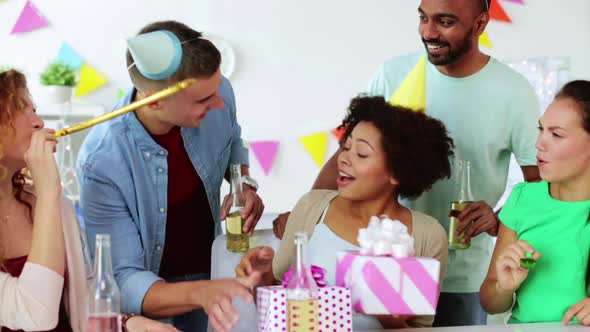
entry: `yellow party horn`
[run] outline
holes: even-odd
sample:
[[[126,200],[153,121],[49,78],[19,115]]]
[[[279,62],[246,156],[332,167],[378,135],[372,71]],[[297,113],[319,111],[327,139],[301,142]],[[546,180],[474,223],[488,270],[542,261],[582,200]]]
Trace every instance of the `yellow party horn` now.
[[[167,97],[172,95],[196,83],[196,79],[186,79],[143,99],[134,102],[111,112],[86,121],[76,125],[66,128],[60,130],[55,133],[55,137],[61,137],[80,131],[129,112]]]

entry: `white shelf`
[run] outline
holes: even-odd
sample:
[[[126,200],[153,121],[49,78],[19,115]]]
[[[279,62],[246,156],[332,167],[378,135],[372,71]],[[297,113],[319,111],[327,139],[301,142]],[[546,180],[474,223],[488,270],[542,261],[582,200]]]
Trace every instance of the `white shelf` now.
[[[75,103],[50,104],[37,106],[37,114],[42,117],[57,117],[61,116],[62,109],[71,117],[83,117],[81,118],[95,117],[103,114],[106,112],[106,108],[102,105],[96,104],[86,104],[78,103],[74,102]]]

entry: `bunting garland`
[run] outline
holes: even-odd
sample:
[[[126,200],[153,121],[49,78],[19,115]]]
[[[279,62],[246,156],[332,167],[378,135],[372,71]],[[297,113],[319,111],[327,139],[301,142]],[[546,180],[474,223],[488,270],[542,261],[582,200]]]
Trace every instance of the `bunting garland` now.
[[[60,62],[65,64],[71,68],[76,70],[80,69],[78,82],[76,88],[75,97],[78,98],[84,96],[105,85],[109,81],[101,73],[84,61],[84,60],[74,48],[67,43],[63,42],[58,54],[55,59],[55,62]],[[39,10],[31,0],[27,0],[10,34],[21,34],[45,27],[50,24],[47,19]]]
[[[405,107],[417,111],[424,111],[426,107],[426,56],[423,56],[413,68],[400,85],[389,100],[389,104]]]
[[[84,64],[80,71],[80,76],[78,84],[75,93],[75,98],[81,97],[99,88],[109,81],[95,69],[88,64]]]
[[[67,65],[73,69],[79,69],[83,66],[84,62],[83,58],[71,47],[68,43],[64,42],[61,47],[58,55],[56,61],[63,63]]]
[[[340,141],[346,130],[344,127],[338,127],[333,129],[332,128],[331,134],[339,141]]]
[[[48,21],[44,16],[30,0],[28,0],[25,5],[10,34],[17,34],[24,33],[36,30],[44,27],[48,25]]]
[[[249,146],[262,168],[265,175],[269,176],[268,175],[276,157],[278,150],[280,142],[278,141],[257,141],[253,142],[249,142]]]
[[[504,21],[502,22],[512,23],[512,21],[504,9],[500,2],[496,0],[496,1],[492,0],[491,5],[489,11],[491,20],[492,19],[493,20]]]
[[[484,30],[484,32],[479,38],[479,43],[484,46],[488,48],[493,48],[493,45],[490,39],[488,34]]]
[[[490,19],[507,23],[512,23],[512,20],[503,7],[503,5],[497,0],[492,0],[491,5],[489,11]],[[493,44],[488,34],[485,31],[479,38],[479,43],[483,46],[489,48],[493,48]],[[524,0],[503,0],[510,2],[522,5],[524,5]]]
[[[322,168],[325,162],[325,158],[327,150],[329,136],[327,132],[323,132],[305,136],[300,138],[300,142],[304,145],[304,147],[311,156],[320,169]]]
[[[67,42],[63,42],[56,59],[79,71],[79,78],[75,93],[76,98],[82,97],[102,87],[108,83],[108,79],[96,69],[87,63],[79,53]],[[424,79],[425,57],[412,70],[392,97],[390,102],[415,109],[425,109],[425,85]],[[344,129],[333,128],[324,132],[316,133],[298,138],[305,149],[318,167],[323,167],[326,159],[329,137],[332,136],[339,141],[344,133]],[[27,0],[10,34],[22,34],[49,26],[49,21],[31,0]],[[261,167],[265,175],[269,175],[279,152],[280,142],[276,140],[269,140],[265,141],[253,141],[248,143],[249,148]],[[512,19],[505,10],[501,1],[493,0],[489,12],[491,20],[508,23],[512,23]],[[481,46],[492,48],[493,44],[488,33],[484,32],[479,39]],[[524,0],[502,0],[515,4],[524,5]],[[121,98],[124,94],[123,90],[118,89],[117,97]],[[416,90],[416,86],[424,88]]]

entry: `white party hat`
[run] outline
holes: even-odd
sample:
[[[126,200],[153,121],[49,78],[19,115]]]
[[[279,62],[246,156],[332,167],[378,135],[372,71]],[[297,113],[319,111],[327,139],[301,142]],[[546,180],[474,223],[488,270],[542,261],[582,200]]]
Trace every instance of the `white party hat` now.
[[[175,34],[166,30],[160,30],[138,35],[127,40],[128,47],[134,62],[129,67],[135,66],[142,75],[147,78],[153,80],[162,80],[167,78],[174,74],[178,69],[182,60],[182,49],[181,42]]]

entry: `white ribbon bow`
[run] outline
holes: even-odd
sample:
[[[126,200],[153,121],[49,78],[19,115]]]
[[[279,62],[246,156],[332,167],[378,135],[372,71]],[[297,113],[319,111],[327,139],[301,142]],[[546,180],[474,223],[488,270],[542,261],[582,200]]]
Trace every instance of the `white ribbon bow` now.
[[[408,234],[407,228],[404,224],[397,220],[392,220],[385,216],[381,216],[381,219],[373,215],[370,220],[368,227],[359,230],[357,240],[361,246],[360,255],[387,256],[392,256],[398,258],[404,258],[414,256],[414,238]]]

